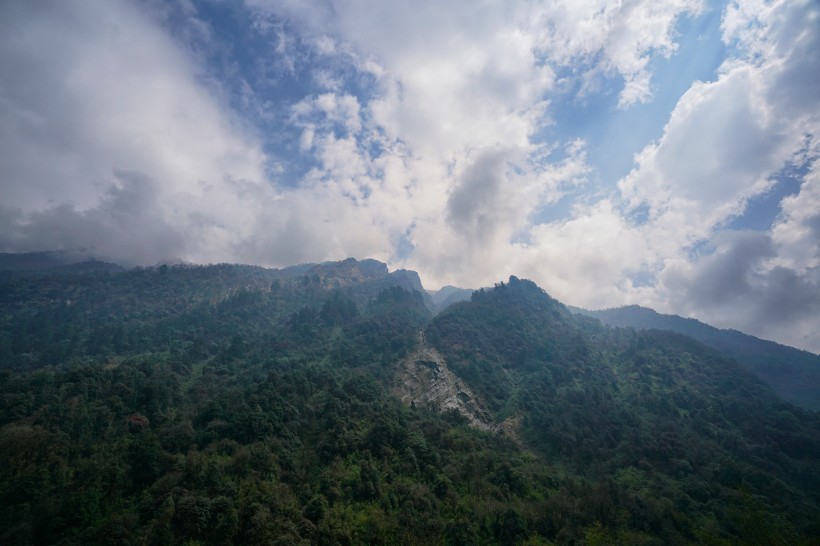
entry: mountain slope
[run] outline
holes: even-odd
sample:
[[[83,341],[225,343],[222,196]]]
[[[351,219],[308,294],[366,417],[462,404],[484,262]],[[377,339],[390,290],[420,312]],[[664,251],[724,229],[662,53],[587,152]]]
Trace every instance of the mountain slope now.
[[[612,329],[572,313],[532,283],[513,278],[433,316],[413,272],[391,273],[379,262],[350,260],[274,270],[247,266],[165,267],[118,272],[31,273],[0,283],[0,337],[5,368],[0,375],[0,544],[226,544],[310,543],[325,544],[646,544],[731,543],[810,544],[820,533],[820,417],[777,400],[761,382],[715,351],[679,334]]]
[[[170,347],[172,340],[201,344],[215,343],[240,331],[277,328],[294,313],[304,308],[316,311],[336,292],[343,294],[361,308],[385,289],[396,286],[412,291],[421,284],[417,277],[402,271],[389,273],[385,264],[373,260],[349,261],[301,265],[279,270],[237,265],[181,266],[133,269],[128,271],[109,270],[57,269],[38,270],[0,280],[0,367],[26,369],[57,363],[71,356],[95,356],[109,354],[124,354]],[[235,318],[211,323],[212,329],[204,334],[197,322],[208,322],[221,313],[230,318],[233,311]],[[419,293],[429,307],[429,300]]]
[[[675,331],[689,336],[729,356],[766,383],[782,398],[804,408],[820,411],[820,356],[735,331],[718,329],[693,319],[661,314],[649,309],[636,306],[628,306],[619,308],[596,311],[590,311],[572,308],[577,312],[596,318],[612,326]]]
[[[739,487],[774,496],[782,509],[814,526],[820,481],[816,475],[820,450],[820,417],[779,401],[766,386],[732,360],[684,335],[657,331],[642,332],[609,330],[589,321],[575,319],[565,308],[531,283],[513,278],[489,292],[477,292],[470,303],[457,304],[434,319],[428,330],[428,337],[473,390],[485,397],[498,420],[522,414],[521,436],[531,446],[581,473],[598,477],[615,476],[615,485],[630,490],[638,486],[633,480],[665,483],[665,497],[672,503],[686,503],[706,518],[716,497],[729,496]],[[794,495],[794,503],[783,500]]]

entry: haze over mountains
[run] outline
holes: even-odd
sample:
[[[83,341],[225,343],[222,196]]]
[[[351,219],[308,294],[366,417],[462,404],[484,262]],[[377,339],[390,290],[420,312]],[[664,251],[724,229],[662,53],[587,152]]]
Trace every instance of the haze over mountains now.
[[[0,275],[0,503],[0,539],[3,544],[171,544],[198,543],[446,544],[728,544],[732,543],[811,544],[820,534],[820,414],[790,405],[730,357],[680,333],[605,327],[598,319],[575,314],[531,282],[511,277],[433,315],[433,308],[459,291],[427,295],[413,271],[393,271],[375,260],[349,260],[276,269],[237,265],[167,266],[121,270],[105,263],[47,264],[41,257],[4,255],[0,264],[14,264]]]

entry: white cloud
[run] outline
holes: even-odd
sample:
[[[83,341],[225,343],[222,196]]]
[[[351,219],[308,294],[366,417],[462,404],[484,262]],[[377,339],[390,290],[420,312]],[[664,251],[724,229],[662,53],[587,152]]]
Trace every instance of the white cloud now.
[[[779,250],[776,265],[790,268],[798,272],[803,273],[820,268],[820,161],[815,161],[805,178],[798,194],[787,197],[781,202],[782,215],[772,228],[772,237]]]
[[[701,0],[673,0],[662,2],[573,2],[529,3],[486,2],[479,4],[469,1],[396,3],[355,0],[324,2],[272,2],[264,0],[247,0],[247,4],[263,13],[276,13],[299,22],[306,33],[312,34],[324,55],[338,47],[338,41],[349,44],[365,59],[373,59],[385,69],[384,95],[369,106],[376,122],[409,144],[420,155],[446,159],[469,148],[500,145],[528,147],[532,133],[544,122],[545,95],[554,87],[554,67],[581,64],[584,72],[621,74],[626,84],[620,98],[623,106],[647,100],[651,97],[649,62],[654,55],[670,55],[675,49],[674,23],[684,14],[695,15],[701,8]]]
[[[550,223],[534,227],[532,244],[522,251],[519,265],[523,274],[539,280],[549,292],[563,301],[592,308],[603,307],[612,302],[634,297],[628,284],[624,280],[628,274],[638,270],[641,263],[634,258],[648,255],[647,242],[642,233],[627,222],[609,200],[604,199],[590,206],[578,206],[569,220]]]
[[[636,157],[637,167],[618,184],[623,195],[634,206],[648,203],[652,220],[662,226],[674,215],[676,224],[685,215],[685,224],[669,226],[677,235],[677,244],[688,244],[708,235],[714,226],[743,211],[746,200],[770,187],[769,177],[786,162],[802,143],[802,135],[792,133],[790,125],[795,121],[772,115],[763,95],[766,83],[766,74],[748,65],[742,65],[733,68],[713,83],[696,83],[682,97],[673,111],[660,142],[647,147]]]
[[[741,323],[762,333],[765,315],[781,317],[776,336],[817,347],[810,297],[796,297],[817,287],[817,168],[804,180],[800,193],[783,201],[782,214],[769,233],[723,232],[726,223],[744,212],[748,200],[772,187],[772,175],[788,162],[808,164],[817,157],[820,67],[818,7],[809,1],[733,2],[724,13],[723,35],[735,57],[725,62],[714,82],[696,82],[679,100],[660,138],[638,153],[634,170],[615,189],[596,186],[584,141],[544,142],[544,131],[561,94],[617,93],[620,108],[652,99],[651,60],[676,51],[676,23],[705,10],[702,0],[510,2],[376,2],[372,0],[249,0],[255,38],[269,46],[254,61],[254,75],[227,64],[231,84],[215,81],[208,59],[230,60],[231,50],[197,14],[195,4],[182,4],[185,33],[169,34],[170,13],[164,3],[90,2],[40,4],[16,0],[0,6],[0,166],[3,172],[0,242],[4,250],[86,247],[123,262],[146,263],[173,256],[197,262],[241,261],[275,265],[349,257],[374,257],[421,271],[426,284],[486,285],[512,274],[529,277],[566,302],[596,307],[635,302],[712,319],[725,326]],[[578,193],[567,217],[543,222],[545,206],[563,204]],[[289,158],[265,154],[282,141]],[[272,178],[280,172],[300,174],[286,184]],[[606,89],[615,78],[624,86]]]
[[[303,120],[312,118],[329,125],[332,130],[332,124],[340,124],[349,132],[355,134],[361,130],[360,106],[356,97],[348,94],[338,95],[334,93],[324,93],[316,97],[306,98],[292,107],[293,121],[297,124],[303,124]]]
[[[578,2],[552,2],[534,5],[529,16],[538,34],[539,49],[557,64],[570,65],[579,61],[586,62],[589,73],[583,78],[587,80],[597,72],[615,72],[624,78],[624,87],[619,96],[619,105],[623,107],[650,100],[652,94],[649,64],[654,55],[670,56],[676,49],[675,24],[682,15],[695,16],[703,10],[702,0],[669,0],[656,2],[589,0]]]
[[[3,173],[3,205],[23,211],[18,223],[25,229],[35,229],[51,213],[68,212],[93,224],[98,232],[93,237],[71,237],[57,229],[50,244],[122,249],[116,255],[131,264],[164,257],[140,239],[158,220],[177,235],[172,253],[192,259],[215,260],[228,258],[232,241],[246,233],[243,188],[263,183],[264,156],[254,138],[199,84],[196,66],[153,22],[127,2],[90,2],[56,3],[4,2],[0,19],[0,119],[0,163]],[[125,231],[117,218],[103,211],[113,205],[109,198],[125,188],[120,172],[133,172],[152,182],[151,195]],[[205,241],[190,227],[192,214],[213,224]],[[3,238],[6,250],[28,250],[20,241]]]
[[[549,159],[553,144],[534,144],[533,137],[549,120],[549,94],[555,91],[554,67],[582,64],[584,72],[621,74],[627,83],[621,102],[625,104],[650,98],[648,64],[653,55],[674,52],[674,23],[684,13],[695,14],[701,2],[625,3],[614,8],[612,4],[567,2],[550,4],[447,2],[384,3],[354,0],[333,2],[270,2],[255,0],[247,2],[264,19],[272,13],[296,22],[322,56],[334,56],[377,78],[376,95],[365,102],[359,99],[361,130],[354,139],[335,133],[314,118],[304,122],[316,108],[317,96],[311,96],[296,106],[303,127],[301,148],[312,151],[320,166],[305,179],[329,192],[332,185],[366,212],[367,223],[387,229],[391,242],[404,235],[415,249],[401,265],[422,269],[428,284],[490,282],[522,251],[521,240],[533,244],[531,218],[543,205],[557,201],[571,187],[584,183],[589,172],[583,147],[569,142],[568,158],[559,162]],[[325,96],[327,119],[333,118],[340,92]],[[382,158],[370,157],[363,146],[376,140],[383,151]],[[403,213],[385,219],[375,206]],[[378,167],[389,161],[389,184]]]
[[[811,161],[818,155],[817,136],[820,125],[820,33],[816,32],[820,11],[815,3],[795,1],[761,4],[738,2],[728,6],[723,20],[724,37],[742,52],[743,56],[725,63],[716,82],[694,84],[677,104],[659,142],[646,147],[636,158],[636,168],[618,184],[629,206],[649,205],[649,222],[640,227],[650,244],[643,260],[656,266],[659,282],[654,295],[648,295],[663,310],[692,315],[720,326],[736,328],[817,351],[820,345],[816,332],[820,332],[817,243],[812,210],[817,208],[816,171],[810,168],[798,195],[782,200],[782,215],[769,232],[728,232],[722,229],[728,220],[743,214],[750,198],[768,191],[777,181],[772,177],[787,164]]]

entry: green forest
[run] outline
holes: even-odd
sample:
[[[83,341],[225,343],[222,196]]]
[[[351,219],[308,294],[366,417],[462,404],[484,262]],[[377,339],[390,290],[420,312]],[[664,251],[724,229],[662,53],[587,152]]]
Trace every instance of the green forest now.
[[[237,265],[151,267],[125,270],[100,264],[0,273],[0,545],[435,544],[820,545],[820,414],[791,405],[725,354],[678,333],[610,327],[593,318],[576,315],[531,282],[513,277],[433,315],[432,304],[413,271],[388,272],[383,263],[351,260],[277,270]],[[421,333],[486,407],[498,429],[481,431],[455,410],[399,401],[395,378],[397,362],[416,349]]]

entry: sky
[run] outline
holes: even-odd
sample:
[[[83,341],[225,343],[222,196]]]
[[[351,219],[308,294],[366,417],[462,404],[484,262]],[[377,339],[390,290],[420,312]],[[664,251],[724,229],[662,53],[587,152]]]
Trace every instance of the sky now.
[[[820,353],[820,4],[815,0],[550,0],[234,0],[5,0],[0,3],[0,252],[75,250],[124,265],[233,262],[275,267],[356,257],[381,259],[391,267],[418,270],[426,288],[487,286],[513,275],[531,279],[562,302],[592,309],[636,303]]]

